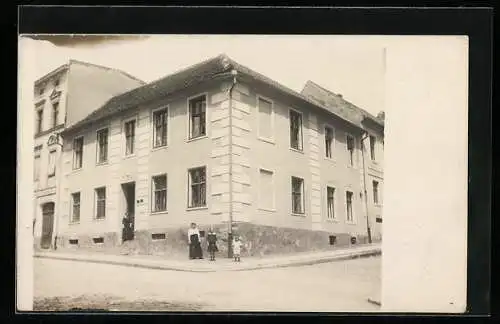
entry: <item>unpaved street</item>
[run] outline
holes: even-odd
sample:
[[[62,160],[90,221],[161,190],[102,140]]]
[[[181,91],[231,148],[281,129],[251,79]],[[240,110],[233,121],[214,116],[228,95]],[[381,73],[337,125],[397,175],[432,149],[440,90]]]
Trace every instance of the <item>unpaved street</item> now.
[[[100,308],[106,310],[159,310],[168,311],[191,310],[214,311],[314,311],[325,312],[346,311],[377,311],[378,307],[367,302],[368,298],[380,293],[381,257],[372,257],[353,260],[326,263],[309,266],[234,272],[195,273],[191,272],[157,270],[110,265],[46,259],[35,259],[34,275],[35,279],[35,306],[43,300],[46,308],[56,309],[47,303],[61,303],[62,298],[75,298],[69,307],[83,307]]]

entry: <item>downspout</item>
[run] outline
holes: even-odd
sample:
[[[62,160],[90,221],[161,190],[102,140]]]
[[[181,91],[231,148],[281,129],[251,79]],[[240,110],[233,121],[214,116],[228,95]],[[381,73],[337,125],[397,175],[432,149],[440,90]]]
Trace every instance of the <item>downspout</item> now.
[[[232,96],[233,90],[237,83],[237,71],[233,69],[231,73],[233,77],[233,81],[231,86],[229,90],[229,126],[229,162],[229,208],[228,231],[228,259],[233,257],[232,243],[233,235],[232,231],[233,225],[233,144],[233,140],[232,136],[233,132],[232,125],[233,125],[232,114]]]
[[[369,133],[365,132],[362,137],[361,140],[362,161],[363,173],[363,185],[364,195],[365,205],[366,221],[367,229],[368,241],[370,244],[372,243],[371,230],[369,218],[369,213],[368,202],[367,193],[366,176],[365,157],[364,150],[365,152],[365,148],[364,141],[368,138],[368,134]]]

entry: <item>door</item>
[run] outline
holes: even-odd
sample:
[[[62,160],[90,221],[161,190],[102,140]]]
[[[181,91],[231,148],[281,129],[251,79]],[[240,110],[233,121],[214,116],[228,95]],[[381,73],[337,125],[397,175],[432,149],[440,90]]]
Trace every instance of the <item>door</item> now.
[[[41,248],[45,249],[49,249],[51,246],[53,231],[54,217],[54,213],[55,205],[52,201],[43,205],[42,206],[42,229],[41,244]]]
[[[135,181],[130,183],[122,184],[122,189],[124,196],[124,200],[125,204],[123,222],[122,241],[134,240],[135,220]]]

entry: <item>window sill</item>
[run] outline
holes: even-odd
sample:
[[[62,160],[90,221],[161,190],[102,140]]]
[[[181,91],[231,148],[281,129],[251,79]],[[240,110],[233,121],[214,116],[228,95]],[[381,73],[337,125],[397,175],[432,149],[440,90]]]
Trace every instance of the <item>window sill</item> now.
[[[204,210],[208,209],[208,206],[201,206],[199,207],[189,207],[185,210],[189,211]]]
[[[261,211],[272,212],[276,212],[276,210],[277,209],[273,208],[260,207],[257,209]]]
[[[150,212],[151,217],[152,216],[156,216],[159,215],[168,214],[168,211],[166,210],[164,211],[154,211]]]
[[[81,172],[83,168],[81,166],[80,168],[72,169],[70,173],[74,173]]]
[[[105,166],[109,164],[109,162],[107,161],[103,162],[98,162],[97,161],[96,166]]]
[[[337,160],[336,159],[332,157],[328,157],[324,156],[324,160],[329,161],[331,163],[336,164],[337,162]]]
[[[275,143],[274,139],[270,138],[260,137],[259,135],[258,140],[259,140],[263,142],[264,142],[275,145]]]
[[[168,145],[162,145],[160,146],[152,147],[151,150],[153,152],[165,149],[169,148],[168,147]]]
[[[303,148],[302,150],[298,149],[297,149],[290,147],[290,150],[294,152],[301,153],[299,154],[304,154]]]
[[[380,203],[374,203],[374,207],[381,208],[382,208],[382,204]]]
[[[328,218],[325,220],[329,223],[339,223],[339,219],[335,218]]]
[[[292,211],[291,215],[293,216],[302,217],[304,217],[305,219],[306,215],[305,213],[294,213]]]
[[[346,221],[346,224],[349,225],[357,225],[357,222],[353,221]]]
[[[80,221],[70,221],[69,224],[71,226],[76,225],[80,225]]]
[[[208,135],[201,135],[203,136],[199,136],[194,138],[189,138],[185,141],[188,142],[193,142],[205,139],[208,139]]]
[[[133,154],[124,155],[123,158],[124,159],[131,159],[136,157],[137,156],[134,152]]]
[[[102,222],[106,220],[105,216],[104,218],[95,218],[94,216],[93,220],[97,222]]]

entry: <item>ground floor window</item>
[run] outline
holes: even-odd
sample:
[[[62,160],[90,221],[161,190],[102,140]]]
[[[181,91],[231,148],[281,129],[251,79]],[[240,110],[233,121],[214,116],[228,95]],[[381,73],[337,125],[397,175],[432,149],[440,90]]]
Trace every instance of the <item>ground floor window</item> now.
[[[188,171],[188,206],[189,208],[202,207],[206,207],[206,167],[200,167],[196,168],[190,169]]]

